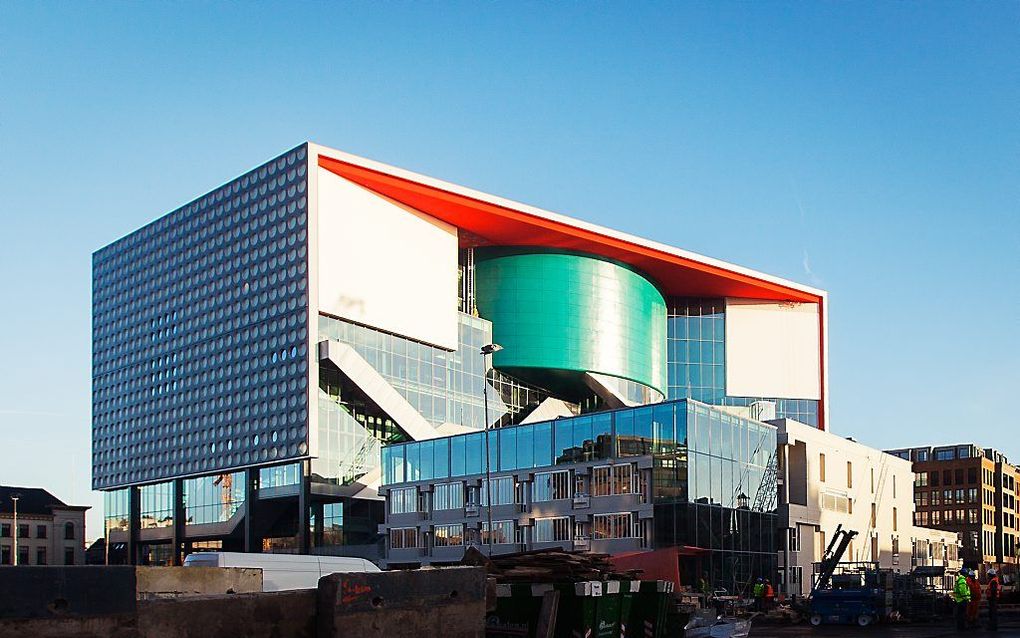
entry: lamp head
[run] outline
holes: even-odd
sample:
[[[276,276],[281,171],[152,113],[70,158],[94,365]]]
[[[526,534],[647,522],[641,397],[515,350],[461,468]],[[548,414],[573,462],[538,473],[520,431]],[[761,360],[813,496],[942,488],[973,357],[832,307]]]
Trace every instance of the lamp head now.
[[[503,349],[501,345],[494,343],[483,345],[479,352],[484,355],[489,355],[499,351]]]

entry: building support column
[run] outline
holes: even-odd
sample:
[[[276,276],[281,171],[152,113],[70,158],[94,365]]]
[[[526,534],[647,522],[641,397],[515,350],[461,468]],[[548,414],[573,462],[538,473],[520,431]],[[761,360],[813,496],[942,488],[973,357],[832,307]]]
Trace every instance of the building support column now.
[[[183,547],[186,536],[186,514],[184,502],[184,479],[175,479],[173,482],[173,516],[171,565],[176,566],[183,565],[184,555]]]
[[[318,547],[322,547],[324,544],[324,503],[320,501],[312,504],[315,514],[314,526],[312,530],[313,546]]]
[[[257,515],[259,495],[259,468],[249,468],[244,471],[245,491],[244,541],[243,546],[245,553],[257,553],[262,551],[262,542],[257,523]]]
[[[139,565],[139,536],[141,520],[140,505],[140,492],[139,487],[135,486],[128,487],[128,530],[127,553],[127,561],[129,565]]]
[[[298,554],[306,554],[310,553],[311,541],[310,535],[309,510],[311,504],[310,483],[310,460],[305,460],[300,463],[301,469],[298,500],[297,533]]]

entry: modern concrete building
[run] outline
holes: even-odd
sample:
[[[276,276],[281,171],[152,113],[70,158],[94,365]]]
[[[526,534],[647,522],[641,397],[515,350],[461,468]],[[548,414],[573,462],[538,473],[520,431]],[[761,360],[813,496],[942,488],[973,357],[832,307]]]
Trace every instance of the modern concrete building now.
[[[970,444],[957,444],[934,447],[919,447],[890,450],[890,454],[912,463],[915,479],[913,494],[916,510],[915,518],[918,524],[959,533],[962,540],[962,557],[967,566],[983,569],[1006,566],[1012,573],[1020,560],[1020,526],[1017,497],[1020,492],[1020,471],[1005,456],[993,449]]]
[[[780,586],[789,594],[806,596],[813,587],[813,565],[820,561],[837,527],[857,532],[843,560],[847,562],[874,562],[887,569],[906,572],[919,565],[941,564],[950,568],[957,567],[957,540],[953,534],[914,525],[913,488],[914,476],[910,462],[856,442],[788,419],[769,421],[778,428],[780,559]]]
[[[823,429],[827,422],[826,294],[819,290],[307,142],[251,170],[96,252],[93,261],[93,486],[106,492],[107,540],[127,545],[129,561],[178,562],[190,548],[377,554],[384,505],[378,495],[380,449],[387,444],[428,440],[454,433],[688,398],[750,415],[754,404]]]
[[[90,507],[67,505],[44,489],[27,487],[0,486],[0,565],[85,565],[85,513]]]

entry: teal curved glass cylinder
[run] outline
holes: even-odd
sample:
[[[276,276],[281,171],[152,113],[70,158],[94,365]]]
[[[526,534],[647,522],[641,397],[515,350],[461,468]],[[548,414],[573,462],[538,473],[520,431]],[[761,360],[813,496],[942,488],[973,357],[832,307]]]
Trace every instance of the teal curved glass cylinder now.
[[[666,303],[654,283],[626,266],[594,256],[578,253],[550,252],[532,248],[480,248],[475,251],[476,304],[480,315],[493,323],[493,340],[505,348],[493,355],[493,367],[551,390],[571,395],[591,394],[584,387],[584,372],[594,372],[630,380],[664,393],[666,388]]]

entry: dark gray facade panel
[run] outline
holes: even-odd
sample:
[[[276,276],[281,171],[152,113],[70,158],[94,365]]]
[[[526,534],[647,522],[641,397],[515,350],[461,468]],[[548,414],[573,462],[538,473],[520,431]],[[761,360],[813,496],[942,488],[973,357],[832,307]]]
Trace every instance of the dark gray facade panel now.
[[[302,457],[308,454],[308,166],[307,147],[303,144],[96,252],[93,256],[93,488],[107,489]]]

